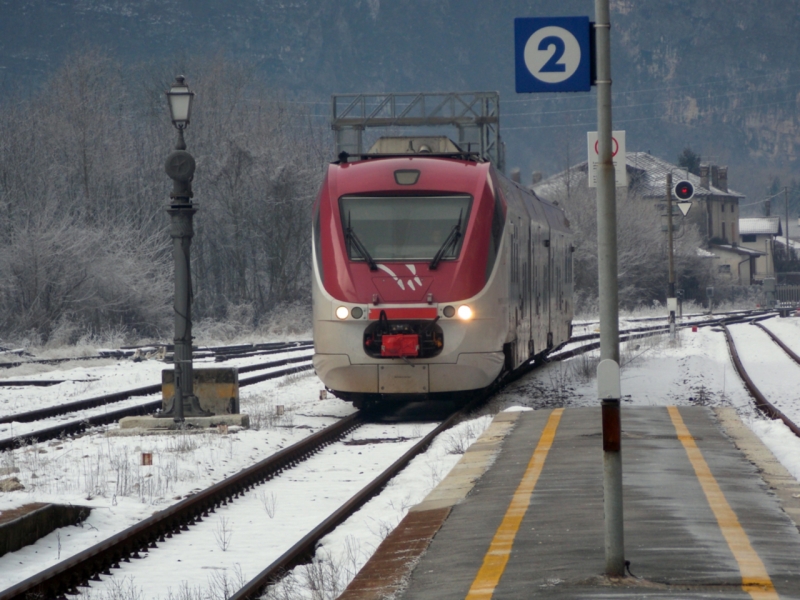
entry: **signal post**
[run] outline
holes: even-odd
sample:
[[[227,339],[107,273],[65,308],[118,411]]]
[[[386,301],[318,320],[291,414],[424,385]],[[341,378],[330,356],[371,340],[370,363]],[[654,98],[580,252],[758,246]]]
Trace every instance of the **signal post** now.
[[[668,242],[668,282],[667,305],[669,313],[669,323],[670,339],[674,340],[676,336],[676,328],[675,319],[678,308],[678,301],[675,286],[674,253],[673,245],[674,235],[673,227],[672,196],[673,190],[672,173],[667,173],[666,180],[667,218]],[[683,215],[687,214],[691,206],[690,200],[694,194],[694,186],[688,181],[679,181],[674,188],[675,195],[679,200],[678,205]]]

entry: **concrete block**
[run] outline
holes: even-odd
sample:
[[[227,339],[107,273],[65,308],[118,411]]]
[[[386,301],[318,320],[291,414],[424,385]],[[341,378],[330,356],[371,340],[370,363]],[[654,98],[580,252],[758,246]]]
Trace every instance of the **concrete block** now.
[[[76,524],[85,520],[91,511],[92,508],[72,505],[32,504],[27,511],[25,506],[15,511],[4,511],[3,516],[9,513],[12,517],[16,511],[20,515],[9,520],[3,519],[0,523],[0,556],[20,549],[35,542],[58,528]]]
[[[249,428],[249,416],[245,414],[234,414],[232,415],[217,415],[209,417],[190,417],[185,419],[183,426],[187,429],[200,429],[215,428],[222,424],[231,427]],[[123,417],[119,422],[120,429],[130,430],[135,429],[151,431],[156,430],[168,431],[180,429],[179,424],[170,418],[158,418],[150,416]]]
[[[193,390],[199,401],[201,408],[216,415],[236,414],[240,413],[239,395],[238,370],[234,367],[214,368],[193,369]],[[168,403],[174,395],[174,369],[162,370],[162,410],[166,410]]]

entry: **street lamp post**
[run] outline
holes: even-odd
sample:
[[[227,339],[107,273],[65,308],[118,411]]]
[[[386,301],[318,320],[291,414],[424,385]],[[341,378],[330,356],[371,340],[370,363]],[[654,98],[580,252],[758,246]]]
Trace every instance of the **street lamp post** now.
[[[177,422],[183,422],[186,417],[207,416],[211,413],[203,411],[193,390],[192,341],[191,306],[192,298],[190,262],[190,250],[193,233],[193,216],[197,210],[192,203],[193,194],[191,184],[195,169],[195,159],[187,152],[183,132],[190,122],[191,108],[194,93],[190,91],[183,76],[178,76],[167,94],[172,122],[178,131],[178,139],[174,151],[166,158],[165,171],[173,181],[170,207],[167,211],[171,218],[170,234],[172,238],[175,269],[175,285],[174,308],[175,315],[174,358],[174,394],[171,404],[158,416],[171,417]]]

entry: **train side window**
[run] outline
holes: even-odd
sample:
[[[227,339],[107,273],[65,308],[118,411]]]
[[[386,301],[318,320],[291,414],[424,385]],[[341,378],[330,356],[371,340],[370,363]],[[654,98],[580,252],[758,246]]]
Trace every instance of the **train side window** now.
[[[313,232],[315,257],[321,281],[324,283],[324,275],[322,258],[321,247],[321,218],[320,214],[321,212],[320,207],[318,205],[313,223]]]
[[[489,279],[493,270],[500,247],[504,228],[505,216],[501,201],[496,194],[495,199],[492,223],[491,228],[487,262],[485,276],[485,282]]]

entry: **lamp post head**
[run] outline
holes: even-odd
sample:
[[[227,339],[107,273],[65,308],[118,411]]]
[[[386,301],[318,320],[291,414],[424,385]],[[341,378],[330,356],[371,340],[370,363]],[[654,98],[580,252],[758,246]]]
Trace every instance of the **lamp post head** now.
[[[191,109],[192,102],[195,94],[191,92],[183,76],[177,76],[169,91],[165,93],[168,97],[172,123],[179,130],[185,129],[188,125],[190,121]]]
[[[195,168],[194,158],[186,150],[186,146],[183,136],[183,131],[188,125],[190,121],[192,100],[195,94],[191,92],[183,76],[177,76],[170,89],[166,94],[168,98],[172,122],[178,131],[178,139],[174,151],[167,159],[165,166],[166,173],[173,179],[174,188],[169,197],[180,202],[189,202],[193,195],[191,185]]]

